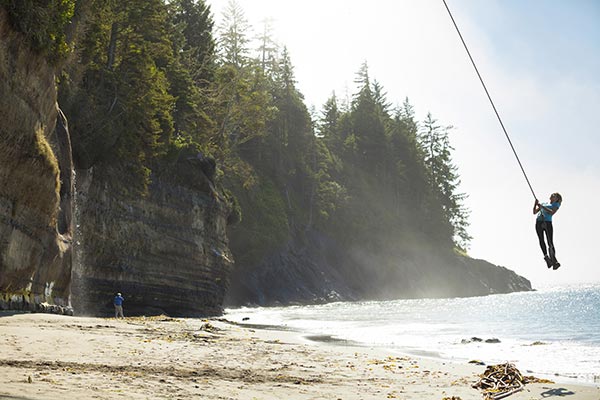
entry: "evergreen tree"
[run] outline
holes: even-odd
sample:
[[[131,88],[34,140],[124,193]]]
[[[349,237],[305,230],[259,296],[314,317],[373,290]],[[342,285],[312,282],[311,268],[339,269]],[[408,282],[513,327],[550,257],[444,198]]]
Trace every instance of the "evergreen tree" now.
[[[217,133],[212,140],[222,153],[222,157],[227,157],[230,152],[247,157],[250,161],[261,157],[261,148],[262,139],[267,133],[267,124],[273,117],[275,110],[272,104],[272,98],[266,78],[258,68],[251,66],[238,69],[231,65],[223,65],[217,69],[213,92],[217,94],[214,99],[215,103],[215,118],[217,125]]]
[[[358,92],[354,97],[351,114],[352,124],[352,132],[355,137],[358,154],[358,159],[364,168],[372,168],[378,175],[383,171],[384,165],[386,146],[386,138],[384,124],[381,118],[380,108],[376,101],[369,78],[368,67],[365,61],[358,73],[356,82],[359,86]]]
[[[174,21],[180,28],[185,40],[179,51],[182,53],[183,63],[190,72],[195,84],[199,87],[206,87],[208,83],[212,81],[214,72],[215,41],[212,34],[214,23],[209,5],[203,0],[175,0],[171,3],[174,9]]]
[[[214,57],[215,44],[212,36],[213,22],[209,7],[201,0],[197,1],[189,0],[176,0],[169,4],[173,21],[173,47],[175,58],[168,68],[168,74],[170,82],[170,92],[176,100],[175,108],[173,112],[174,116],[175,133],[179,142],[190,142],[201,143],[203,148],[210,153],[214,153],[214,149],[210,149],[208,145],[211,137],[214,133],[215,127],[211,114],[212,102],[212,95],[209,84],[214,80],[214,72],[215,68]]]
[[[171,27],[165,4],[160,0],[133,0],[129,2],[94,2],[89,29],[80,44],[81,67],[70,78],[79,80],[65,84],[61,102],[67,112],[74,144],[74,157],[80,167],[86,168],[98,162],[110,160],[115,167],[127,170],[133,178],[130,189],[143,192],[149,181],[151,159],[165,151],[165,145],[170,142],[173,131],[173,115],[174,99],[169,92],[170,85],[165,71],[174,59],[170,33]]]
[[[244,66],[248,63],[248,55],[249,31],[250,27],[246,18],[243,10],[235,0],[230,0],[223,14],[223,20],[218,29],[220,36],[218,41],[220,50],[221,59],[224,64],[231,65],[238,69]]]
[[[430,179],[430,183],[440,201],[445,221],[451,226],[453,239],[456,245],[464,249],[470,239],[465,229],[468,225],[467,218],[468,213],[462,203],[466,196],[462,193],[457,192],[460,182],[456,165],[453,163],[451,153],[453,149],[449,140],[449,131],[454,127],[450,126],[441,127],[429,112],[423,124],[423,129],[420,135],[420,140],[425,152],[425,163],[427,167]]]
[[[379,109],[379,112],[382,119],[389,117],[391,105],[387,100],[387,94],[384,89],[382,85],[376,80],[374,80],[372,85],[373,97],[376,104]]]
[[[340,154],[342,149],[342,139],[340,129],[340,124],[341,112],[338,107],[337,99],[334,92],[324,105],[318,124],[318,134],[323,140],[327,147],[335,153]]]
[[[276,42],[273,37],[272,30],[272,19],[265,19],[263,22],[263,29],[261,33],[257,38],[259,45],[258,49],[259,61],[262,71],[266,74],[272,73],[278,58],[279,45]]]
[[[313,193],[312,185],[307,182],[312,156],[310,150],[314,138],[312,134],[312,125],[309,113],[303,101],[303,97],[297,89],[292,63],[286,48],[284,48],[278,67],[274,75],[274,104],[278,111],[271,125],[271,145],[275,152],[276,168],[276,174],[284,186],[291,184],[302,193]]]

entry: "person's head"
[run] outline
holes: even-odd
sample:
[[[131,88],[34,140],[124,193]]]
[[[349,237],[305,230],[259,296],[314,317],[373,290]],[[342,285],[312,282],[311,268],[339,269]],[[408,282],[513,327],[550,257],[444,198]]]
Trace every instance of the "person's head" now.
[[[550,199],[551,202],[557,202],[562,203],[562,196],[557,192],[551,194]]]
[[[121,296],[121,293],[117,293],[117,296]]]

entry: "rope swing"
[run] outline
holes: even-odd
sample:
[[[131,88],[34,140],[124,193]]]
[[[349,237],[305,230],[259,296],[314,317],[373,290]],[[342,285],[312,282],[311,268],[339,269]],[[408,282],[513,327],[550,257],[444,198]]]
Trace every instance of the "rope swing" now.
[[[445,0],[442,0],[458,34],[465,49],[481,83],[500,124],[505,135],[516,158],[520,168],[531,191],[531,192],[536,200],[537,198],[526,173],[518,156],[514,147],[501,118],[491,97],[486,86],[482,77],[477,67],[465,42],[461,33]]]

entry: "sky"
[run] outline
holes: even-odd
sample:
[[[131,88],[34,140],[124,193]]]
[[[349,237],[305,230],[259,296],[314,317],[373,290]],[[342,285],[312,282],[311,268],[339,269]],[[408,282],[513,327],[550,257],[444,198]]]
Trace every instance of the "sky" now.
[[[535,218],[532,212],[534,198],[441,0],[310,0],[296,1],[274,0],[237,0],[255,32],[261,31],[266,19],[270,19],[275,39],[288,49],[295,72],[298,88],[309,106],[319,110],[334,91],[339,99],[355,92],[354,79],[362,63],[367,62],[371,79],[377,80],[386,90],[388,101],[400,105],[407,96],[415,109],[417,118],[422,121],[429,111],[442,125],[452,125],[451,142],[455,148],[453,157],[462,181],[460,190],[469,196],[464,204],[471,210],[469,232],[473,237],[468,255],[509,268],[530,280],[534,288],[600,282],[600,257],[595,252],[599,237],[595,229],[595,203],[600,197],[600,50],[600,0],[446,0],[492,97],[538,199],[546,202],[553,191],[563,195],[563,205],[554,218],[554,240],[561,269],[547,270],[535,233]],[[217,26],[229,0],[209,0]]]

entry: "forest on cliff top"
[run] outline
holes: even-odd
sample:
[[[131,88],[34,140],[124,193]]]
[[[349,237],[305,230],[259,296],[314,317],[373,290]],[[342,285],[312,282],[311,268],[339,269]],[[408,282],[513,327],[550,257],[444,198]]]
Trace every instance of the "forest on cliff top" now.
[[[468,213],[463,204],[465,195],[458,190],[459,176],[452,160],[451,127],[441,124],[430,114],[419,122],[408,99],[397,103],[387,98],[384,86],[369,74],[368,63],[357,66],[354,91],[348,99],[333,95],[318,111],[309,111],[297,86],[292,58],[286,48],[279,46],[266,25],[258,38],[250,37],[248,23],[241,8],[232,0],[217,27],[209,5],[203,0],[132,0],[125,2],[108,0],[0,0],[0,4],[8,10],[13,26],[24,34],[30,45],[56,66],[60,106],[68,120],[76,169],[87,169],[98,165],[111,166],[114,177],[127,176],[126,182],[115,177],[114,188],[125,196],[143,196],[151,180],[166,165],[186,156],[215,160],[215,181],[235,207],[229,234],[231,248],[238,264],[251,265],[307,230],[321,231],[347,247],[358,245],[375,253],[389,246],[402,248],[425,242],[430,248],[465,251],[468,247]]]

